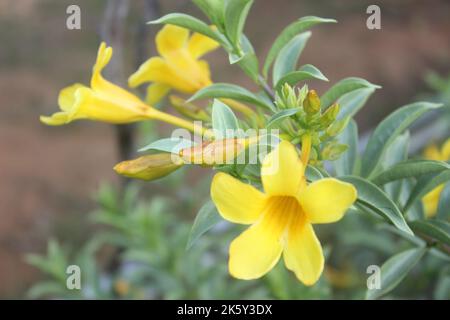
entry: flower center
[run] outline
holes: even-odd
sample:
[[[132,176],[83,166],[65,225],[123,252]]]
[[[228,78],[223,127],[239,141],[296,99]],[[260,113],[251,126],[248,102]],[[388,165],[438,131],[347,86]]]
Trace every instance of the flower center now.
[[[295,197],[289,196],[271,196],[268,200],[264,215],[263,223],[267,224],[266,226],[273,232],[282,235],[288,226],[295,220],[300,219],[304,219],[304,214],[302,209],[298,201]]]

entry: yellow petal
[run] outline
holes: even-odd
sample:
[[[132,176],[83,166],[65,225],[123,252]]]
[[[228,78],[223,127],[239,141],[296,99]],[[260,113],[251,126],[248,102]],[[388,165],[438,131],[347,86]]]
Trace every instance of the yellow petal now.
[[[424,155],[426,159],[435,160],[441,160],[441,154],[439,150],[435,144],[433,144],[428,146],[427,146],[425,150],[424,151]]]
[[[189,30],[177,26],[171,25],[165,25],[158,33],[156,37],[156,43],[157,49],[161,56],[165,57],[169,55],[174,51],[179,50],[185,47],[187,43],[189,36]]]
[[[169,86],[180,91],[188,93],[196,91],[190,82],[177,75],[169,66],[165,60],[160,57],[152,57],[140,66],[138,70],[134,74],[129,77],[128,83],[130,87],[136,87],[143,83],[150,82],[154,82],[164,84]]]
[[[319,279],[324,267],[324,257],[322,251],[321,245],[315,234],[311,224],[306,222],[304,218],[298,215],[291,224],[288,231],[287,239],[284,250],[283,255],[286,267],[290,270],[294,272],[297,278],[306,285],[313,285]]]
[[[198,58],[215,49],[219,46],[219,43],[212,39],[208,37],[198,33],[194,33],[188,42],[188,49],[191,54],[194,58]]]
[[[40,121],[45,124],[48,125],[55,126],[67,124],[69,122],[70,122],[68,114],[65,112],[57,112],[55,113],[49,117],[47,116],[40,116]]]
[[[265,195],[252,186],[242,182],[225,173],[217,173],[214,177],[211,186],[211,197],[222,217],[227,220],[235,223],[248,224],[255,222],[263,211],[265,200]]]
[[[448,139],[447,139],[442,148],[442,161],[446,161],[450,160],[450,138]]]
[[[151,105],[154,105],[158,103],[167,95],[170,90],[170,86],[160,83],[153,83],[147,87],[146,102]]]
[[[342,217],[349,207],[353,204],[357,197],[357,192],[355,188],[352,184],[347,183],[331,178],[325,178],[312,183],[306,187],[304,191],[300,193],[299,197],[302,208],[311,223],[329,223],[337,221],[342,218]]]
[[[425,215],[427,218],[431,218],[435,216],[437,212],[438,207],[441,193],[444,188],[445,184],[442,184],[437,187],[425,195],[422,199],[422,200],[424,207]]]
[[[58,104],[61,110],[69,112],[73,107],[75,103],[75,93],[78,88],[87,87],[79,83],[72,85],[65,88],[60,91],[58,98]]]
[[[274,150],[267,155],[263,161],[261,171],[262,180],[265,192],[269,195],[292,196],[296,195],[301,185],[303,178],[303,166],[295,148],[290,142],[282,141]]]

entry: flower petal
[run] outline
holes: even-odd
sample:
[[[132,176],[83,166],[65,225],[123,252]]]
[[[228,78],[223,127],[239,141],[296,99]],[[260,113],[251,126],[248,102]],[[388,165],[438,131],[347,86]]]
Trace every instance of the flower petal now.
[[[152,57],[140,66],[138,70],[133,74],[129,77],[128,83],[130,87],[136,87],[143,83],[148,82],[154,82],[164,84],[168,86],[172,87],[180,91],[188,93],[195,91],[195,89],[190,82],[178,76],[169,66],[165,60],[160,57]]]
[[[349,207],[353,204],[357,197],[357,192],[355,188],[352,184],[347,183],[331,178],[326,178],[317,181],[307,186],[305,190],[299,195],[301,205],[308,219],[312,223],[329,223],[337,221],[342,218],[342,217]]]
[[[218,42],[208,37],[198,33],[194,33],[191,37],[188,42],[188,49],[191,54],[194,58],[198,58],[215,49],[219,46]]]
[[[225,173],[217,173],[214,177],[211,186],[211,197],[222,217],[227,220],[235,223],[248,224],[255,222],[260,216],[263,210],[265,202],[265,195],[261,192],[252,186],[242,182]]]
[[[442,184],[437,187],[428,193],[422,198],[422,202],[424,207],[425,215],[427,218],[431,218],[435,216],[436,215],[439,203],[440,197],[445,185],[443,184]]]
[[[159,83],[153,83],[147,87],[146,102],[151,105],[154,105],[158,103],[167,95],[171,88],[171,87],[165,84]]]
[[[70,122],[67,112],[56,112],[49,117],[47,116],[40,116],[40,121],[45,124],[48,125],[55,126],[59,125],[63,125],[69,122]]]
[[[294,146],[290,142],[282,141],[274,150],[267,155],[263,161],[261,171],[262,180],[265,192],[269,195],[295,196],[300,188],[303,178],[303,165]]]
[[[305,221],[304,217],[298,216],[291,224],[288,233],[287,239],[284,250],[283,255],[286,267],[290,270],[294,272],[297,278],[306,285],[313,285],[319,279],[324,267],[324,258],[321,245],[315,234],[311,224]]]
[[[280,213],[272,210],[268,210],[259,221],[246,230],[231,243],[229,252],[230,256],[229,263],[229,272],[235,278],[247,280],[259,278],[271,270],[278,261],[281,255],[283,247],[281,242],[282,236],[286,226],[286,220],[281,219]]]
[[[87,87],[81,84],[77,83],[76,83],[61,90],[58,97],[58,104],[61,110],[68,112],[72,109],[75,103],[75,93],[78,88]]]
[[[184,28],[179,27],[174,25],[165,25],[158,33],[156,37],[156,43],[157,49],[161,56],[165,57],[169,55],[174,51],[179,50],[185,47],[187,43],[189,36],[189,30]]]

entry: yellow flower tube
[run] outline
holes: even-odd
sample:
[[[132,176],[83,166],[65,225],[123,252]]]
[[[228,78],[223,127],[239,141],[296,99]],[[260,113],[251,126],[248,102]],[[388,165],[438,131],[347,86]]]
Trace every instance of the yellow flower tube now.
[[[163,121],[192,131],[199,130],[198,132],[206,132],[205,128],[195,128],[194,124],[185,120],[160,111],[146,104],[136,96],[103,78],[101,73],[111,59],[114,50],[103,42],[99,48],[96,62],[93,68],[93,72],[91,80],[91,88],[81,84],[75,84],[65,88],[59,93],[58,103],[61,111],[57,112],[50,116],[41,116],[40,121],[48,125],[62,125],[67,124],[75,120],[86,119],[100,121],[115,124],[122,124],[151,119]]]
[[[216,173],[211,186],[211,197],[222,217],[230,222],[252,225],[231,243],[229,251],[229,272],[234,277],[247,280],[261,277],[273,268],[282,255],[287,268],[293,271],[298,279],[306,285],[312,285],[319,279],[324,267],[324,258],[321,245],[314,232],[313,224],[331,223],[340,220],[357,198],[357,192],[353,185],[331,178],[322,179],[307,185],[304,175],[304,166],[298,155],[295,147],[287,141],[283,141],[264,159],[261,169],[261,174],[264,193],[250,185],[244,183],[225,173]]]

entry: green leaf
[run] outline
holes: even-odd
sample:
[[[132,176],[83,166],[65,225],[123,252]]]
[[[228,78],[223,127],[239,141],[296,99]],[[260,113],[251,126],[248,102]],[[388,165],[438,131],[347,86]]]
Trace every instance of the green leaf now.
[[[298,108],[289,108],[291,109],[286,109],[276,113],[270,118],[266,126],[268,128],[272,127],[274,125],[282,120],[286,118],[294,115],[300,111],[302,109]]]
[[[356,122],[352,118],[343,131],[338,137],[339,142],[348,146],[347,151],[339,158],[333,162],[337,176],[346,175],[350,175],[354,173],[356,163],[358,156],[358,130]]]
[[[323,179],[325,177],[320,170],[313,166],[309,165],[308,165],[305,172],[306,177],[309,182],[313,182],[317,180]]]
[[[429,192],[440,185],[449,181],[450,181],[450,169],[448,168],[436,174],[427,175],[419,179],[415,186],[411,192],[407,202],[406,202],[404,211],[407,211],[415,202],[419,200]]]
[[[271,110],[275,109],[273,105],[268,104],[268,102],[262,99],[248,90],[241,87],[233,84],[221,83],[216,83],[211,85],[196,92],[188,101],[189,102],[200,99],[205,98],[226,98],[233,99],[254,104]]]
[[[263,69],[263,74],[265,78],[267,78],[269,70],[273,62],[280,51],[288,42],[298,34],[304,31],[317,24],[322,23],[336,23],[336,20],[332,19],[328,19],[312,16],[306,16],[292,23],[284,29],[276,39],[269,51],[264,64]]]
[[[352,117],[364,106],[371,95],[375,92],[376,88],[361,88],[363,89],[358,89],[350,92],[344,95],[337,100],[337,102],[340,106],[340,110],[337,119],[342,119],[348,117]]]
[[[396,137],[392,144],[388,148],[383,157],[382,164],[383,169],[390,167],[398,163],[407,159],[408,155],[410,134],[409,135],[409,131],[405,131],[404,133]],[[398,203],[397,202],[400,196],[402,187],[403,185],[403,181],[395,181],[385,185],[384,189],[394,202]]]
[[[450,217],[450,183],[448,183],[441,192],[437,211],[436,217],[443,220],[448,220]]]
[[[193,141],[181,138],[165,138],[153,142],[142,148],[137,151],[141,152],[149,150],[157,150],[172,153],[179,153],[180,150],[194,146],[196,145]]]
[[[280,78],[293,71],[295,71],[298,60],[308,40],[311,36],[311,32],[307,31],[296,36],[292,39],[282,48],[275,61],[273,71],[273,85],[276,85]]]
[[[188,240],[186,249],[189,250],[196,241],[204,234],[219,222],[222,220],[221,217],[217,211],[213,202],[211,201],[206,202],[199,211],[193,224]]]
[[[416,233],[422,233],[431,238],[439,241],[449,246],[450,246],[450,224],[446,221],[431,219],[427,220],[416,220],[410,223],[411,227]]]
[[[338,178],[341,180],[353,184],[357,190],[358,194],[357,203],[362,206],[371,209],[369,210],[376,213],[391,223],[400,230],[412,235],[413,233],[407,224],[401,212],[395,203],[387,196],[385,192],[369,181],[359,177],[353,176],[344,176]]]
[[[406,129],[416,120],[422,115],[428,111],[441,107],[437,104],[424,102],[417,102],[403,107],[392,113],[379,124],[371,136],[368,143],[362,159],[362,175],[368,177],[376,170],[385,151],[398,135],[402,133]]]
[[[244,27],[247,16],[249,12],[250,8],[253,3],[253,0],[228,0],[225,5],[225,26],[226,32],[228,37],[232,43],[236,48],[240,49],[240,42]]]
[[[28,299],[35,299],[48,297],[54,298],[56,297],[61,298],[65,295],[66,297],[69,290],[65,287],[59,282],[50,280],[51,281],[46,281],[40,282],[34,285],[28,290],[27,295]]]
[[[239,128],[238,120],[233,112],[227,105],[220,101],[215,99],[213,103],[212,110],[212,125],[216,139],[231,138],[235,136],[236,132]]]
[[[241,40],[244,53],[244,56],[237,56],[232,53],[229,54],[230,58],[230,64],[238,63],[239,67],[254,81],[258,81],[259,73],[259,62],[257,57],[254,52],[253,46],[245,35],[243,35]]]
[[[432,160],[407,160],[402,162],[401,162],[394,165],[381,172],[371,179],[371,181],[378,185],[382,185],[393,181],[413,177],[418,177],[422,175],[430,174],[434,173],[438,173],[450,168],[448,164],[444,162]]]
[[[286,82],[290,85],[294,85],[303,80],[315,79],[325,81],[329,80],[323,75],[321,71],[312,65],[308,64],[301,67],[298,71],[294,71],[287,74],[280,78],[275,87],[278,92]]]
[[[222,0],[193,0],[193,1],[197,7],[199,7],[202,12],[219,28],[221,28],[224,24],[224,4]]]
[[[341,80],[334,85],[326,92],[325,92],[321,98],[321,102],[323,110],[327,109],[330,106],[334,103],[341,97],[351,92],[364,88],[369,88],[371,89],[382,88],[379,86],[371,83],[364,79],[355,77],[350,77]]]
[[[381,267],[381,289],[372,289],[367,291],[366,296],[367,299],[376,299],[384,295],[394,289],[406,276],[412,269],[420,260],[426,252],[426,248],[413,248],[415,249],[410,249],[396,255],[387,260]]]
[[[226,44],[226,43],[220,34],[211,29],[207,24],[200,20],[196,18],[186,14],[180,13],[172,13],[164,16],[156,20],[148,22],[148,24],[169,24],[179,26],[204,35],[222,44]]]

